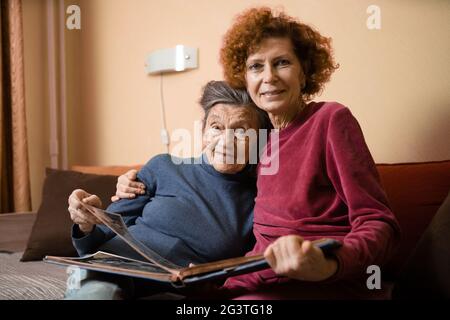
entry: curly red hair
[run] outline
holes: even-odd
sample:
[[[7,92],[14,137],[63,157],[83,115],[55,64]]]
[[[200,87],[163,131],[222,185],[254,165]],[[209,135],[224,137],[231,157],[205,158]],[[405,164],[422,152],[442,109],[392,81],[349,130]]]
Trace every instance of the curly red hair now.
[[[237,16],[235,22],[225,35],[220,53],[220,61],[224,69],[225,80],[232,86],[236,88],[242,88],[246,87],[245,79],[246,61],[249,55],[256,50],[264,39],[275,37],[286,37],[291,40],[295,53],[301,64],[305,77],[305,85],[302,91],[302,95],[305,100],[309,100],[323,89],[324,84],[330,79],[331,75],[339,66],[334,61],[331,39],[323,36],[311,27],[298,21],[283,13],[275,15],[269,7],[250,8]]]

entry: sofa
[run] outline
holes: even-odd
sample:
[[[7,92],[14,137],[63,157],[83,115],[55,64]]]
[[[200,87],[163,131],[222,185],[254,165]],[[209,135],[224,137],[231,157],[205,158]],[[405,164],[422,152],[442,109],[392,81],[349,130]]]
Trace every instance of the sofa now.
[[[57,242],[64,237],[66,244],[66,249],[60,249],[47,253],[54,255],[73,255],[73,252],[66,254],[68,238],[67,230],[59,230],[60,234],[56,234],[47,242],[37,239],[32,239],[43,232],[42,225],[47,229],[62,229],[53,226],[51,222],[41,223],[38,230],[39,216],[45,214],[50,210],[48,205],[57,200],[56,191],[47,190],[50,196],[45,197],[46,189],[43,193],[43,203],[37,212],[0,214],[0,299],[61,299],[65,290],[67,274],[66,269],[39,261],[43,254],[47,254],[46,246],[57,246]],[[382,277],[384,281],[394,287],[407,266],[420,240],[434,216],[448,195],[450,188],[450,160],[429,162],[386,164],[377,164],[377,168],[391,206],[399,221],[402,231],[402,239],[396,255],[391,260],[387,265],[382,268]],[[110,180],[105,180],[108,188],[102,188],[105,195],[111,195],[115,187],[115,178],[132,168],[139,169],[138,166],[74,166],[69,170],[77,185],[77,179],[96,176],[109,176]],[[68,219],[67,206],[67,200],[69,185],[67,190],[62,192],[59,201],[65,201],[65,209],[58,209],[57,215]],[[21,262],[20,260],[33,260],[24,258],[28,251],[32,250],[37,245],[41,250],[41,255],[34,255],[35,261]],[[49,178],[49,172],[47,178],[43,189],[45,189]],[[62,175],[67,174],[61,170],[58,174]]]

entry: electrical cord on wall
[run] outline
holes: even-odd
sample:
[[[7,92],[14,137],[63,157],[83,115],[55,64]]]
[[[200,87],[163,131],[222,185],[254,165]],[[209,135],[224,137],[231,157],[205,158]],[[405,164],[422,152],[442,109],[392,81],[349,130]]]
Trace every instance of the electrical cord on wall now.
[[[161,139],[162,143],[166,146],[166,152],[169,153],[169,145],[170,143],[169,134],[167,130],[166,120],[165,111],[164,97],[163,84],[163,73],[160,73],[160,98],[161,112],[162,128],[160,132]]]

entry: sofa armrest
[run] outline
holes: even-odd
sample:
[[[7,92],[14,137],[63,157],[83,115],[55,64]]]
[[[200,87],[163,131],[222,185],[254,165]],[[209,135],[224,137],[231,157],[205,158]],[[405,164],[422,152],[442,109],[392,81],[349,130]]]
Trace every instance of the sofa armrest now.
[[[12,213],[0,214],[0,251],[15,252],[23,251],[25,248],[35,220],[37,216],[35,212],[23,212],[19,213]]]

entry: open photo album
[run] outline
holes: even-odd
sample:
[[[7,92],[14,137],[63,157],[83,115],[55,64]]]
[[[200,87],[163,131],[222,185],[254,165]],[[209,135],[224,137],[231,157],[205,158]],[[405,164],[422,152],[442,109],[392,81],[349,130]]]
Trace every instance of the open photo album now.
[[[205,263],[187,267],[179,266],[162,257],[139,241],[130,233],[120,214],[109,212],[80,202],[85,208],[122,239],[134,250],[142,256],[146,261],[142,261],[101,251],[81,257],[68,257],[48,256],[44,257],[45,262],[66,266],[76,266],[85,269],[96,271],[141,278],[170,283],[176,287],[182,287],[190,284],[225,278],[241,274],[248,273],[270,268],[263,255],[244,256]],[[330,254],[335,249],[342,245],[339,241],[332,239],[321,239],[312,241],[314,245],[321,249],[325,255]]]

